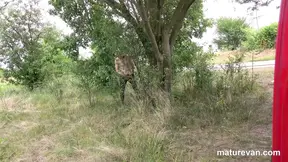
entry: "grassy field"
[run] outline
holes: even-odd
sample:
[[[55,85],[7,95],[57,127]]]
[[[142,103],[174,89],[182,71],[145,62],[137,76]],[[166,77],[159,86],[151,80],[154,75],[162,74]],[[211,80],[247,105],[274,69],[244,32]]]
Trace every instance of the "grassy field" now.
[[[31,162],[49,161],[53,162],[64,161],[70,162],[121,161],[141,162],[188,161],[198,161],[202,162],[215,161],[262,161],[270,161],[270,157],[222,157],[216,156],[216,151],[227,149],[238,150],[271,150],[271,112],[272,100],[271,91],[272,87],[270,83],[273,78],[273,69],[264,69],[255,71],[259,76],[258,81],[264,89],[251,96],[243,96],[236,99],[226,108],[231,110],[224,116],[208,110],[214,106],[223,104],[220,100],[210,104],[206,98],[203,102],[195,97],[192,104],[185,106],[176,103],[170,106],[161,99],[161,95],[157,96],[161,104],[156,110],[152,111],[143,102],[137,102],[133,99],[132,94],[128,92],[128,104],[121,106],[120,102],[113,96],[100,93],[96,96],[96,102],[95,106],[90,107],[80,94],[78,90],[67,83],[60,103],[49,89],[45,89],[29,92],[20,87],[2,83],[0,85],[0,161]]]
[[[269,49],[259,52],[244,52],[244,61],[247,62],[253,61],[252,60],[252,56],[254,61],[263,61],[274,60],[275,58],[275,49]],[[216,55],[213,62],[216,64],[221,64],[226,62],[229,61],[229,57],[234,57],[235,55],[243,53],[243,52],[239,51],[224,51],[226,52],[222,52],[216,53]]]

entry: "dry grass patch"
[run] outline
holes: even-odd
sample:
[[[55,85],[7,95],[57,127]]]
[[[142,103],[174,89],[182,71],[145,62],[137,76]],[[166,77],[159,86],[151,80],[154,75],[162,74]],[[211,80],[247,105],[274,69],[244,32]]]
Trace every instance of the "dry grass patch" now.
[[[222,157],[216,156],[216,151],[226,149],[239,150],[271,150],[271,97],[261,91],[254,93],[242,95],[232,98],[232,102],[226,102],[226,98],[222,96],[215,96],[204,93],[190,94],[185,98],[178,99],[170,105],[166,100],[163,94],[157,93],[156,97],[158,106],[155,110],[144,100],[138,101],[134,100],[131,94],[126,105],[121,105],[115,98],[101,94],[97,98],[97,104],[91,107],[85,106],[84,99],[70,88],[59,103],[56,97],[44,91],[33,92],[26,94],[12,94],[3,96],[0,104],[5,106],[0,113],[0,140],[0,161],[16,161],[20,162],[43,161],[91,162],[96,161],[106,162],[151,161],[164,162],[201,161],[205,162],[212,161],[269,161],[271,157]],[[272,88],[266,85],[265,80],[270,80],[272,72],[267,69],[267,74],[262,71],[255,71],[259,76],[264,88]]]
[[[225,63],[229,61],[229,57],[235,57],[235,56],[240,54],[244,54],[244,58],[243,60],[244,62],[248,62],[252,61],[252,56],[254,61],[261,61],[274,60],[275,58],[275,49],[265,49],[267,50],[259,51],[261,52],[257,51],[247,52],[239,50],[231,51],[225,51],[217,53],[216,54],[216,55],[213,62],[216,64],[221,64]]]

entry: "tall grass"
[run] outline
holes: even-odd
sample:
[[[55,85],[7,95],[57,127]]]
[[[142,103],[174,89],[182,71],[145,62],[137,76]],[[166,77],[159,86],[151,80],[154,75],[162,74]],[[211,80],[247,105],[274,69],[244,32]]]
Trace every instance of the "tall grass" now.
[[[252,119],[256,110],[264,99],[259,96],[258,88],[254,89],[256,84],[247,73],[238,67],[230,66],[223,72],[216,73],[209,70],[209,66],[204,59],[195,66],[195,71],[185,73],[180,79],[176,80],[173,92],[173,99],[170,105],[167,101],[166,96],[160,91],[151,92],[156,103],[157,108],[151,108],[151,104],[143,97],[139,100],[129,93],[133,93],[128,85],[128,101],[126,105],[122,105],[115,97],[100,91],[93,91],[96,100],[94,105],[87,104],[87,97],[77,86],[77,79],[72,76],[52,80],[43,87],[31,92],[20,89],[19,93],[8,90],[1,90],[2,96],[1,107],[6,105],[6,109],[1,108],[0,154],[0,161],[35,161],[39,160],[50,161],[140,161],[162,162],[171,161],[191,161],[199,159],[187,145],[201,145],[197,140],[193,141],[186,133],[196,128],[218,128],[218,126],[229,126],[247,122]],[[18,103],[29,102],[23,109],[19,110],[17,104],[4,104],[8,102]],[[182,143],[183,141],[192,143]]]
[[[176,91],[175,97],[177,98],[173,111],[174,111],[168,126],[176,128],[198,126],[202,127],[213,126],[226,123],[231,124],[245,122],[250,119],[252,119],[251,113],[257,109],[263,100],[260,96],[261,92],[255,81],[255,78],[250,75],[247,70],[242,69],[240,65],[241,59],[240,57],[230,58],[230,62],[227,62],[227,66],[222,72],[213,72],[209,70],[209,66],[206,64],[207,67],[200,67],[206,71],[199,71],[203,75],[197,76],[196,70],[187,72],[184,73],[179,81],[179,85]],[[201,81],[202,86],[200,88],[196,81]],[[205,66],[205,62],[200,65]]]

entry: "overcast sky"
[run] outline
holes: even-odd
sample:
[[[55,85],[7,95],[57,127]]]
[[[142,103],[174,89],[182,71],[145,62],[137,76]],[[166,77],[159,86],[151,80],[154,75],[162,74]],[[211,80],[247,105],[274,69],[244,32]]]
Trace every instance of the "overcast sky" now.
[[[254,28],[262,27],[270,24],[274,22],[278,22],[279,16],[279,11],[276,7],[280,5],[281,0],[275,0],[267,7],[263,7],[257,12],[258,18],[258,24],[257,26],[256,12],[248,12],[247,7],[248,9],[249,5],[242,5],[231,2],[234,0],[207,0],[204,4],[204,12],[206,17],[216,19],[222,17],[234,17],[232,18],[241,17],[245,17],[248,23]],[[72,31],[68,27],[59,17],[51,16],[46,12],[44,18],[48,21],[56,25],[56,27],[63,31],[64,33],[68,34]],[[212,44],[212,42],[215,37],[215,27],[209,29],[204,35],[202,39],[196,41],[201,45],[206,45],[206,49],[209,44]],[[41,0],[41,7],[46,11],[47,11],[52,7],[48,5],[48,0]]]

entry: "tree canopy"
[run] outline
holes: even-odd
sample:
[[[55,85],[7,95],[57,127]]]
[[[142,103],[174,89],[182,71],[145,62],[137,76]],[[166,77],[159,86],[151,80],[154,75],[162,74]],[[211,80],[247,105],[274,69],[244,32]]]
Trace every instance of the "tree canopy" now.
[[[74,31],[71,35],[64,38],[61,43],[55,44],[51,42],[51,49],[61,49],[59,53],[64,53],[72,58],[76,61],[79,57],[79,52],[77,48],[89,46],[93,49],[94,53],[93,59],[97,61],[97,69],[107,69],[103,74],[107,74],[106,79],[113,73],[113,59],[115,55],[122,54],[134,55],[137,60],[141,60],[141,63],[147,64],[159,74],[159,86],[170,95],[171,89],[173,72],[176,66],[187,66],[193,57],[193,53],[202,50],[191,41],[192,37],[201,38],[207,27],[211,25],[210,20],[204,17],[203,8],[203,0],[105,0],[51,0],[48,2],[55,7],[50,13],[55,15],[59,15]],[[27,61],[36,62],[31,60],[42,60],[43,55],[38,55],[49,48],[44,47],[42,36],[44,25],[41,20],[39,10],[33,8],[33,6],[37,6],[38,0],[32,0],[25,7],[6,10],[10,12],[2,14],[1,21],[2,56],[9,64],[9,68],[16,71],[24,67]],[[245,1],[235,0],[239,3],[254,3],[258,5],[262,5],[269,4],[262,1],[257,2],[256,0]],[[1,5],[1,10],[6,9],[13,0],[6,0]],[[38,74],[37,68],[28,73]]]
[[[38,2],[37,0],[30,0],[23,3],[19,1],[16,6],[15,4],[7,8],[0,17],[0,51],[2,60],[8,67],[5,74],[8,77],[13,77],[17,83],[24,85],[33,90],[37,86],[42,83],[45,78],[49,76],[47,73],[53,72],[47,66],[53,66],[58,59],[58,63],[64,60],[59,57],[55,58],[55,56],[64,56],[62,51],[60,49],[61,35],[54,27],[42,22],[41,11],[37,6]]]
[[[113,56],[116,53],[129,51],[127,44],[132,37],[138,45],[136,46],[143,49],[143,55],[137,54],[138,57],[141,56],[147,59],[150,65],[156,68],[163,75],[162,88],[169,93],[171,89],[172,55],[176,41],[181,42],[192,37],[201,37],[210,21],[204,18],[202,8],[202,1],[198,0],[171,0],[167,1],[161,0],[124,0],[116,1],[112,0],[106,1],[88,0],[78,1],[50,0],[50,3],[56,8],[51,13],[60,15],[61,18],[72,27],[80,39],[81,45],[91,41],[98,46],[100,50],[110,48],[109,54]],[[106,46],[101,46],[104,42]]]
[[[218,19],[216,24],[218,36],[218,38],[214,40],[214,41],[217,45],[219,49],[223,49],[224,48],[230,50],[234,50],[240,47],[241,43],[246,40],[246,29],[250,26],[246,23],[244,18],[235,18],[237,19],[232,18],[228,18],[222,17],[223,18]]]

